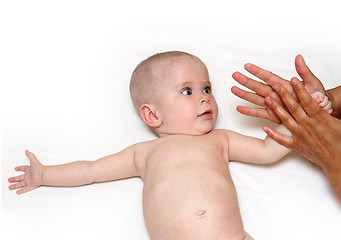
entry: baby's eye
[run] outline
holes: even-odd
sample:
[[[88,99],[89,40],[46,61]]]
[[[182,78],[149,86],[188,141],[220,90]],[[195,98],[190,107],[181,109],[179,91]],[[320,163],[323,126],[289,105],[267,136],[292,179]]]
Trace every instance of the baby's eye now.
[[[192,90],[188,88],[187,88],[183,90],[182,89],[181,94],[186,95],[192,95]]]
[[[211,94],[211,87],[207,87],[202,91],[206,94]]]

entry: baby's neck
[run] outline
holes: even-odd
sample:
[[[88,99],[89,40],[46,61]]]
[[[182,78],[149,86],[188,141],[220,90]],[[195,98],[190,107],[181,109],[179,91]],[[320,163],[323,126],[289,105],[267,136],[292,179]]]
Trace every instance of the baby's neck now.
[[[204,133],[197,133],[199,134],[195,133],[194,134],[188,133],[156,133],[159,138],[163,138],[169,136],[202,136],[207,134],[211,132],[213,130],[208,131],[210,132]]]

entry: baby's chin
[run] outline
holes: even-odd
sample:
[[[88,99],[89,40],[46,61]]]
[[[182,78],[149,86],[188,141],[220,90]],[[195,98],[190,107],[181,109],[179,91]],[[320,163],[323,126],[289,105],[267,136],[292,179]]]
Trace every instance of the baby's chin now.
[[[212,128],[208,128],[203,130],[198,131],[194,131],[193,134],[190,134],[194,136],[199,136],[204,135],[209,133],[214,129]]]

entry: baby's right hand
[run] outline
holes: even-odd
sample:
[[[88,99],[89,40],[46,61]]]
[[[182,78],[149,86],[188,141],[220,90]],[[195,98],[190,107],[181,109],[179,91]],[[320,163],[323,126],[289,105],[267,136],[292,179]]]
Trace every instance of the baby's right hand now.
[[[331,107],[331,101],[329,101],[328,96],[318,91],[311,93],[311,95],[317,102],[320,106],[320,107],[326,111],[330,114],[334,111],[333,110]]]
[[[9,186],[9,190],[20,189],[16,191],[17,194],[21,194],[32,190],[40,186],[41,184],[41,178],[42,174],[43,166],[38,160],[33,153],[32,153],[27,150],[26,149],[25,154],[29,159],[30,163],[30,166],[19,166],[15,167],[16,172],[17,171],[23,171],[24,173],[25,174],[14,177],[9,178],[8,181],[11,183],[16,183]]]

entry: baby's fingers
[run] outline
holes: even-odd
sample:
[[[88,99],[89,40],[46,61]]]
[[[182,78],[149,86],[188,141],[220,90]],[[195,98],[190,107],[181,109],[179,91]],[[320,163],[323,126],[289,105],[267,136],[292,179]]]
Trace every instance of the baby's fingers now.
[[[25,154],[29,159],[31,164],[34,163],[39,162],[35,155],[31,152],[27,150],[25,150]]]
[[[296,93],[304,110],[304,115],[307,115],[313,118],[316,116],[317,117],[321,116],[326,113],[320,109],[322,108],[317,104],[317,103],[311,96],[307,91],[302,83],[296,78],[292,78],[291,84],[293,85],[294,90]]]
[[[24,187],[20,189],[17,191],[16,190],[16,194],[19,194],[17,195],[25,193],[32,190],[33,189],[27,186],[24,186]]]
[[[12,177],[8,179],[8,182],[12,183],[15,182],[19,182],[23,180],[24,180],[24,175],[19,175],[21,176]]]
[[[19,182],[15,184],[13,184],[9,186],[9,190],[14,190],[20,188],[27,186],[26,185],[24,181],[20,181],[22,182]]]
[[[26,165],[24,166],[19,166],[15,167],[15,170],[18,171],[26,171],[26,170],[28,166]]]

